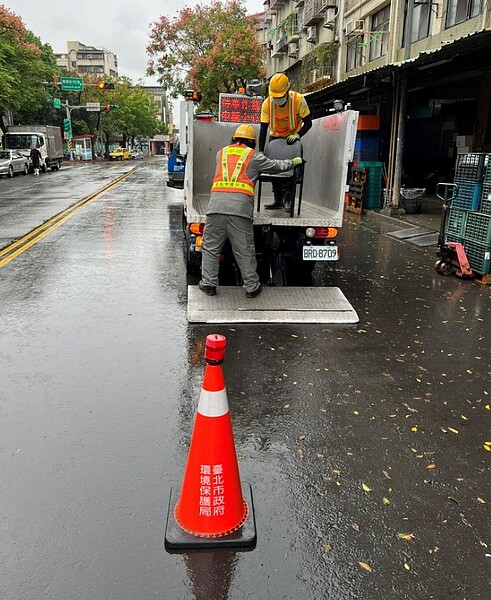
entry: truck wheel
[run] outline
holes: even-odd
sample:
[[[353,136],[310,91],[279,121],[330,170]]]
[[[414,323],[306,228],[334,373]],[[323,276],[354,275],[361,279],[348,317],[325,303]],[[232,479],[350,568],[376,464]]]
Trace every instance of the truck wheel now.
[[[44,174],[45,173],[47,172],[47,168],[46,163],[45,161],[41,166],[41,170]]]
[[[12,165],[9,165],[8,172],[8,174],[7,174],[9,178],[13,178],[14,176],[14,171]]]

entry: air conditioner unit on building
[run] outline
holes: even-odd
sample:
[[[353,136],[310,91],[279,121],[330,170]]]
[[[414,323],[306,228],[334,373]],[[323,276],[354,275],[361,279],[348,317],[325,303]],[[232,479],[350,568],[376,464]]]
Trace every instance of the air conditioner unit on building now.
[[[289,43],[288,48],[288,56],[292,58],[296,58],[298,55],[298,44],[295,42],[291,42],[293,43]]]
[[[347,22],[345,26],[345,31],[346,35],[354,35],[362,33],[365,31],[365,22],[362,18],[361,20],[356,20]]]
[[[333,19],[333,15],[328,11],[325,15],[323,24],[323,28],[331,30],[335,30],[335,23],[336,25],[335,17],[335,15]]]
[[[316,28],[315,26],[309,26],[307,29],[307,42],[312,43],[316,43],[317,39],[317,35]]]

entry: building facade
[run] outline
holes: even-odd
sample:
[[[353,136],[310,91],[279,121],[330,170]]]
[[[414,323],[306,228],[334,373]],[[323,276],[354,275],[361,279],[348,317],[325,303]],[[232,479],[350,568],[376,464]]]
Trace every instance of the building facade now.
[[[165,126],[163,129],[164,133],[156,134],[150,141],[150,153],[153,155],[166,154],[170,154],[171,150],[176,138],[174,131],[172,105],[168,100],[165,90],[159,86],[143,86],[142,88],[153,97],[157,111],[157,119]]]
[[[396,0],[392,2],[385,0],[265,0],[265,12],[259,17],[258,34],[264,48],[267,77],[278,71],[287,73],[298,88],[305,92],[317,90],[380,67],[417,57],[420,53],[436,51],[446,44],[476,32],[491,30],[491,10],[489,0],[425,0],[410,3],[406,0]],[[410,39],[404,32],[411,29]]]
[[[68,73],[73,72],[98,76],[118,77],[118,63],[116,54],[105,49],[85,45],[77,41],[67,41],[67,53],[55,54],[58,67],[64,72]]]
[[[381,116],[379,159],[386,165],[388,173],[387,185],[389,201],[398,206],[400,185],[426,187],[433,173],[438,178],[451,179],[457,153],[464,151],[456,146],[462,138],[466,140],[465,152],[491,152],[490,106],[491,92],[491,15],[490,0],[333,0],[266,0],[264,12],[258,20],[258,37],[263,46],[267,78],[280,70],[288,75],[294,88],[305,93],[314,118],[328,113],[335,99],[340,99],[362,113]]]

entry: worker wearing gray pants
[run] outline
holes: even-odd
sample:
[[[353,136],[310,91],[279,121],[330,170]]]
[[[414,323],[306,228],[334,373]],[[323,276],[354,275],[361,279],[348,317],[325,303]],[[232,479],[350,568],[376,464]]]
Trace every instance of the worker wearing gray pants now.
[[[247,293],[254,293],[260,286],[257,270],[252,222],[250,219],[241,216],[220,214],[208,214],[206,223],[202,249],[202,283],[209,282],[218,282],[219,257],[226,240],[230,241],[234,256],[241,273],[244,288]]]
[[[221,149],[217,154],[217,165],[206,216],[206,221],[203,235],[201,279],[198,285],[200,290],[210,296],[215,295],[217,290],[220,254],[227,239],[229,239],[235,259],[240,270],[247,298],[255,298],[262,290],[258,275],[255,254],[253,224],[254,202],[254,186],[261,173],[273,174],[287,171],[302,163],[302,158],[296,156],[292,159],[278,160],[269,159],[264,154],[255,152],[256,140],[256,131],[252,125],[240,125],[236,130],[231,144]]]

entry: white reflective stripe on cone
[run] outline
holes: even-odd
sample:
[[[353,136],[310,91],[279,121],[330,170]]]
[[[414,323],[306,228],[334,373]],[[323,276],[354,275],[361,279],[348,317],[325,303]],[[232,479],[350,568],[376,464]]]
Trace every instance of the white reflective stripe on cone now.
[[[221,417],[229,412],[228,400],[227,398],[226,389],[214,392],[202,389],[200,395],[198,407],[198,413],[207,417]]]

